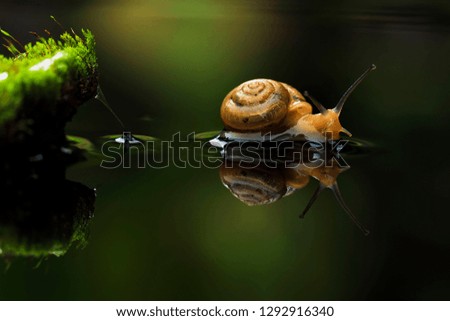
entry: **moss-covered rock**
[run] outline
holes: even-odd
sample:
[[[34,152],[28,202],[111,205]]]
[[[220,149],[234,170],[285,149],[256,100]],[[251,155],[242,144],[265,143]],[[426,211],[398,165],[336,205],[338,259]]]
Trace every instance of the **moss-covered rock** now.
[[[15,56],[8,58],[0,55],[0,145],[9,144],[26,144],[36,152],[43,148],[62,145],[65,141],[64,126],[73,116],[77,107],[87,100],[94,97],[97,91],[98,79],[94,35],[88,30],[82,30],[82,36],[78,36],[73,32],[64,32],[58,39],[50,38],[46,39],[40,38],[34,43],[27,44],[21,51],[14,45],[15,39],[6,32],[2,31],[3,36],[9,50]]]

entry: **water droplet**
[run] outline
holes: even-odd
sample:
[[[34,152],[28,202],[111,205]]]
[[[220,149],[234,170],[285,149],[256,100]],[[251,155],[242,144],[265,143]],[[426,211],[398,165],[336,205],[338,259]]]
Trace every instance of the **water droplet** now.
[[[135,144],[140,143],[140,140],[136,139],[130,132],[124,132],[122,136],[115,139],[116,142],[122,144]]]

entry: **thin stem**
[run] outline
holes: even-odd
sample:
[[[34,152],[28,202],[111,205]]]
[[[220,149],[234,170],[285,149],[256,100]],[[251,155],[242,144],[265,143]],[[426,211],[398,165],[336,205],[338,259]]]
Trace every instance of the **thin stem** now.
[[[365,72],[352,84],[342,96],[339,101],[335,108],[332,110],[335,112],[339,115],[341,113],[343,106],[345,103],[347,99],[353,91],[362,81],[368,74],[371,71],[375,70],[377,68],[376,67],[373,63],[371,66],[367,68]]]
[[[52,15],[49,17],[60,27],[63,32],[66,30],[58,20]]]
[[[99,85],[97,88],[97,93],[95,97],[95,99],[96,99],[103,103],[104,106],[108,109],[118,122],[122,128],[122,131],[125,127],[124,124],[122,121],[110,106]]]

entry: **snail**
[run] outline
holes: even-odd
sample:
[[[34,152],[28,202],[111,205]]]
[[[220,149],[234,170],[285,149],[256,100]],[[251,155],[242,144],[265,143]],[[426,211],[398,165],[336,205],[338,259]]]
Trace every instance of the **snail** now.
[[[328,159],[322,154],[317,154],[314,149],[303,149],[301,153],[301,158],[287,164],[282,162],[279,163],[255,158],[253,163],[243,163],[242,148],[237,146],[229,150],[220,168],[220,178],[225,187],[237,198],[245,204],[250,206],[271,204],[283,198],[308,185],[311,177],[318,181],[319,185],[300,216],[300,219],[304,217],[323,190],[328,188],[332,191],[338,203],[357,226],[365,235],[369,234],[368,230],[359,222],[345,202],[338,187],[337,180],[338,175],[348,169],[348,166],[342,166],[332,158]],[[297,145],[290,153],[301,150]]]
[[[371,65],[344,93],[335,107],[331,109],[327,109],[305,91],[303,96],[298,90],[287,84],[268,79],[256,79],[245,82],[235,88],[226,95],[221,106],[220,112],[222,121],[225,127],[222,138],[233,140],[264,140],[267,135],[271,138],[277,140],[294,137],[300,140],[322,142],[328,139],[339,140],[341,132],[351,137],[351,133],[340,124],[339,119],[343,106],[349,96],[367,75],[370,71],[375,70],[376,65]],[[306,101],[305,96],[319,109],[320,113],[313,114],[311,105]]]

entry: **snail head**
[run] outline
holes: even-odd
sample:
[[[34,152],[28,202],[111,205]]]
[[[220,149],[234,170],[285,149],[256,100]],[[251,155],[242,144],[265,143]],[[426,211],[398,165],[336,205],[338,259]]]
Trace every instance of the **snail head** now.
[[[350,137],[353,135],[340,124],[339,117],[342,111],[344,105],[346,101],[353,91],[371,71],[375,70],[376,66],[373,64],[367,68],[363,74],[350,86],[342,96],[337,104],[334,108],[328,109],[323,106],[320,102],[313,97],[306,91],[304,92],[304,96],[310,99],[317,108],[319,109],[320,113],[317,118],[313,121],[316,128],[320,128],[320,131],[325,134],[327,133],[331,133],[331,139],[340,139],[339,134],[343,133]]]

